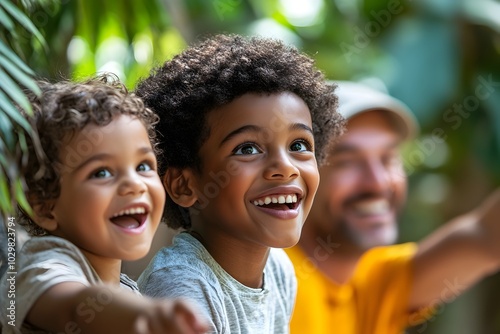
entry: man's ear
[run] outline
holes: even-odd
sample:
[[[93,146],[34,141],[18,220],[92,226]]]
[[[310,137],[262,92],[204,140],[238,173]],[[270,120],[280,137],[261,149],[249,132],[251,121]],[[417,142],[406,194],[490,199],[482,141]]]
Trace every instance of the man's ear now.
[[[198,197],[195,185],[196,183],[194,174],[192,170],[188,168],[168,168],[163,178],[163,183],[166,190],[171,199],[177,204],[183,207],[190,207],[195,204],[198,199]]]
[[[33,209],[32,218],[35,223],[46,231],[51,232],[57,229],[58,226],[57,221],[52,213],[52,210],[55,204],[51,202],[46,202],[44,203],[38,203],[33,205]]]

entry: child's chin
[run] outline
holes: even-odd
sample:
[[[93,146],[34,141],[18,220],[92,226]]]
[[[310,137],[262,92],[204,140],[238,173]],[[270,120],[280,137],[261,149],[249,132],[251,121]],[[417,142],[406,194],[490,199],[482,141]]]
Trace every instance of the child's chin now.
[[[148,254],[149,250],[149,248],[145,249],[135,250],[129,254],[128,254],[123,257],[122,258],[123,261],[135,261],[139,260],[143,258]]]
[[[289,235],[285,237],[279,239],[276,243],[276,245],[271,246],[274,248],[289,248],[294,246],[298,243],[300,236],[300,234],[296,234],[298,235]]]

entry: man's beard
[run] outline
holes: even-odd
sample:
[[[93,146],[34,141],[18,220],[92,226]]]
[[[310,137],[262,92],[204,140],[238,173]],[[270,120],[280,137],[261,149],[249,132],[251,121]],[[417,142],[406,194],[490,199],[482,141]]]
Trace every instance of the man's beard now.
[[[396,243],[398,236],[398,229],[396,221],[390,224],[383,224],[387,226],[382,226],[380,231],[374,232],[378,235],[366,235],[370,232],[363,233],[350,227],[352,226],[345,220],[342,220],[340,225],[343,233],[345,237],[352,245],[361,250],[365,251],[374,247],[381,246],[385,246],[390,245]]]

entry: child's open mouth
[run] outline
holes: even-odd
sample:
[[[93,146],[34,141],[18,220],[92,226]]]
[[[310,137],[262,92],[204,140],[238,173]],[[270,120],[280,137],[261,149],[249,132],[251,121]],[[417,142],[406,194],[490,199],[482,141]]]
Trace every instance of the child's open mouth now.
[[[143,225],[147,218],[147,209],[141,206],[139,207],[135,207],[123,210],[113,215],[110,219],[112,223],[125,229],[135,229]]]

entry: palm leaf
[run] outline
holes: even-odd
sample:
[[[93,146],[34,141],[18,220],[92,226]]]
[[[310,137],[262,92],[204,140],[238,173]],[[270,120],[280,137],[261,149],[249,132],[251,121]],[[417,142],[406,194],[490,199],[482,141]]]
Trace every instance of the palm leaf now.
[[[46,47],[46,42],[44,38],[27,16],[14,5],[9,1],[0,1],[0,5],[19,23],[29,32],[32,34]]]
[[[38,95],[40,90],[32,78],[34,73],[13,50],[13,46],[21,53],[17,40],[17,28],[22,27],[38,39],[43,47],[47,50],[47,45],[44,38],[32,22],[19,8],[15,6],[13,0],[0,0],[0,27],[6,36],[0,40],[0,208],[3,214],[14,214],[16,203],[29,212],[30,208],[24,192],[24,180],[20,172],[27,162],[27,137],[31,137],[36,147],[40,148],[40,144],[29,123],[21,114],[19,108],[23,109],[31,115],[31,106],[23,88],[24,87]]]
[[[0,66],[0,82],[2,82],[0,89],[4,91],[12,100],[25,110],[31,110],[31,105],[28,99],[23,91],[18,84],[13,81]]]
[[[0,55],[0,68],[4,68],[13,79],[30,90],[33,91],[38,91],[39,89],[38,87],[31,77],[23,72],[20,68],[8,59]]]
[[[5,176],[4,171],[0,172],[0,208],[2,212],[9,212],[11,211],[11,207],[12,205],[9,200],[11,196],[9,194],[9,185]]]
[[[4,10],[0,7],[0,21],[4,28],[6,28],[7,31],[12,31],[14,28],[14,24],[13,22]]]
[[[3,109],[6,105],[0,96],[0,138],[4,141],[7,146],[5,147],[4,143],[0,142],[0,152],[2,152],[2,157],[3,159],[6,155],[4,152],[9,148],[15,147],[16,142],[14,137],[13,126],[11,119],[10,120],[8,116]],[[11,101],[6,101],[9,103]]]
[[[7,58],[13,63],[21,70],[30,75],[34,75],[34,72],[25,64],[23,62],[17,55],[13,52],[0,40],[0,54],[5,56]],[[38,87],[36,91],[39,91]]]

